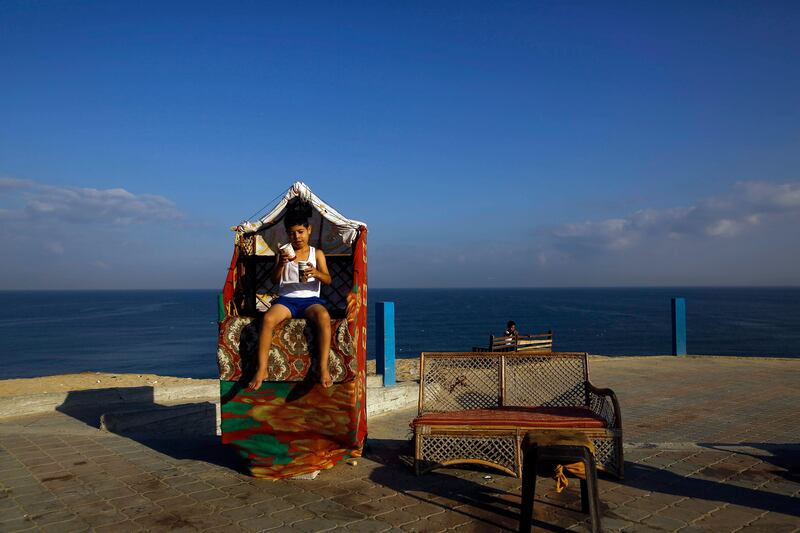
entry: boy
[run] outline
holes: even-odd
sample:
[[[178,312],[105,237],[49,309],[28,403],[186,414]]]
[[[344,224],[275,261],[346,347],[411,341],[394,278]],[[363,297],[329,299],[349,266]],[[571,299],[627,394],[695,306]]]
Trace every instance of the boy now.
[[[506,338],[506,342],[505,343],[509,351],[513,351],[515,346],[518,342],[519,334],[516,324],[513,320],[509,320],[504,334]]]
[[[328,366],[331,339],[330,316],[320,296],[321,284],[331,284],[331,279],[323,252],[307,245],[313,228],[309,224],[311,209],[308,204],[299,204],[291,205],[284,219],[284,223],[293,253],[282,249],[271,276],[272,282],[280,285],[278,296],[263,317],[258,349],[258,366],[255,374],[248,384],[249,389],[258,390],[267,374],[268,357],[274,328],[288,318],[305,318],[315,325],[316,331],[320,377],[320,381],[323,387],[328,388],[333,385]],[[305,262],[305,270],[300,270],[298,262]]]

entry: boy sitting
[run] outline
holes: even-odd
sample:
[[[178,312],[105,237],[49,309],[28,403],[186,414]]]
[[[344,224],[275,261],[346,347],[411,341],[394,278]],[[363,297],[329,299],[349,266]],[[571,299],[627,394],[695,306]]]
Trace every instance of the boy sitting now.
[[[327,268],[324,252],[308,245],[312,229],[309,223],[312,208],[309,204],[301,202],[290,203],[284,219],[284,224],[291,246],[282,248],[271,277],[273,283],[279,284],[278,297],[264,315],[259,340],[257,370],[247,386],[252,390],[258,390],[267,375],[268,363],[268,356],[275,327],[285,320],[291,318],[307,318],[316,328],[317,347],[319,352],[320,383],[326,388],[333,386],[328,366],[331,337],[330,316],[320,296],[321,283],[329,285],[332,280]]]

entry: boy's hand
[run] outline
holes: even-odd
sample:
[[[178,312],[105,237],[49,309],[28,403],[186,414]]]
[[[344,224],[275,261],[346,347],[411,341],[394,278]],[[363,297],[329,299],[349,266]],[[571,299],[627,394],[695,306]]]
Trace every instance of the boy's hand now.
[[[281,266],[285,266],[289,261],[290,263],[290,255],[286,252],[282,250],[281,249],[279,256],[279,265]]]
[[[306,269],[302,271],[301,276],[303,281],[307,281],[309,278],[313,278],[318,276],[319,272],[316,268],[309,264],[307,264]]]

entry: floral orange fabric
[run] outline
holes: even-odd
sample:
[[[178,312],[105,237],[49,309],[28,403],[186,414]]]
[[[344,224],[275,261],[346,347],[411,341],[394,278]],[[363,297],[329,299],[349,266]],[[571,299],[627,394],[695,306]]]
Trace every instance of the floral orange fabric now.
[[[305,319],[291,319],[285,321],[275,328],[271,348],[268,359],[267,381],[302,381],[318,373],[316,356],[310,356],[315,347],[314,330]],[[255,370],[261,321],[250,317],[227,317],[220,326],[217,354],[220,379],[228,381],[236,381],[250,377]],[[332,341],[329,356],[329,370],[334,382],[350,381],[355,378],[358,370],[354,343],[346,320],[331,320]]]

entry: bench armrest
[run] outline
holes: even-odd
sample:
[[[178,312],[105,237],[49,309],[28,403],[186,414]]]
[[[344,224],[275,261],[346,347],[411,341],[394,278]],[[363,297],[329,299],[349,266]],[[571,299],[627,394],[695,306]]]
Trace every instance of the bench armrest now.
[[[609,428],[618,429],[622,428],[621,412],[618,400],[614,392],[610,389],[596,387],[590,383],[586,382],[588,397],[589,395],[589,406],[591,410],[606,420]]]

